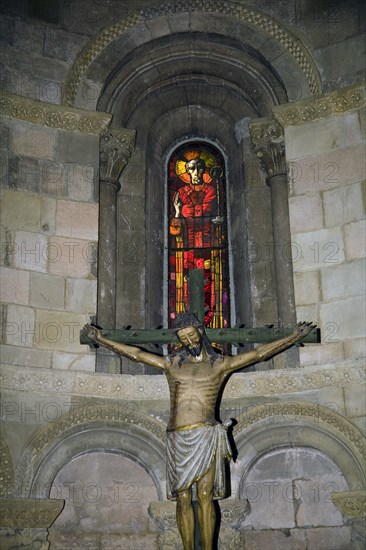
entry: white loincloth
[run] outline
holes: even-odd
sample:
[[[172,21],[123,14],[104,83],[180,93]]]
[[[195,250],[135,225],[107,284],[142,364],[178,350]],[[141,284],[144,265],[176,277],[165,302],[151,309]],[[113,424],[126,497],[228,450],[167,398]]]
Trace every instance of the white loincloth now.
[[[175,501],[177,492],[188,489],[196,482],[201,479],[211,466],[212,462],[216,457],[216,466],[213,497],[219,499],[226,497],[225,461],[231,459],[232,455],[227,435],[227,428],[231,425],[231,421],[222,424],[205,424],[194,427],[182,428],[167,432],[167,498]]]

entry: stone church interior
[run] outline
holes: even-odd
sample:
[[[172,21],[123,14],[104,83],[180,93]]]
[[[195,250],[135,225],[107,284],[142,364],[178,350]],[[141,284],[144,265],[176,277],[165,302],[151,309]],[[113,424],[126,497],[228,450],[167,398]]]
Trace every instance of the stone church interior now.
[[[218,414],[221,422],[234,419],[229,435],[234,455],[229,467],[230,495],[218,503],[215,548],[253,550],[362,550],[365,546],[366,527],[365,362],[365,8],[362,0],[4,0],[1,4],[1,332],[1,412],[0,545],[1,549],[62,550],[183,550],[173,502],[166,499],[165,434],[171,408],[167,380],[160,370],[84,341],[80,331],[87,322],[160,356],[170,354],[173,345],[162,336],[172,333],[176,316],[190,308],[189,272],[199,269],[203,276],[202,301],[204,326],[216,336],[218,353],[236,356],[289,333],[299,321],[317,324],[309,341],[233,374],[225,385]],[[195,165],[202,183],[192,194]],[[199,529],[195,536],[195,549],[201,549]]]

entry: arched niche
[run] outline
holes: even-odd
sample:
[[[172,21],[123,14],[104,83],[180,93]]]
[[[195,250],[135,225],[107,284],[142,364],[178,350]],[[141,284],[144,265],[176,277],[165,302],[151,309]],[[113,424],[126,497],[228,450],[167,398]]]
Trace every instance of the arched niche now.
[[[160,500],[165,498],[165,448],[164,444],[165,426],[158,421],[140,414],[131,408],[126,413],[122,407],[120,414],[107,405],[98,405],[91,410],[87,407],[75,410],[71,413],[62,417],[55,422],[37,431],[25,447],[16,469],[15,478],[15,495],[22,498],[34,496],[47,499],[54,480],[60,470],[75,457],[88,453],[99,451],[107,452],[120,455],[134,462],[144,469],[153,481]]]
[[[149,530],[148,504],[158,499],[157,489],[153,481],[146,471],[134,461],[118,453],[113,453],[100,450],[81,454],[73,458],[61,468],[53,480],[49,498],[65,499],[65,508],[52,527],[51,539],[55,537],[55,532],[66,534],[73,531],[77,523],[78,534],[85,533],[143,533]]]
[[[347,419],[330,408],[317,404],[298,401],[285,403],[277,402],[264,404],[249,409],[236,426],[234,435],[238,453],[238,458],[232,469],[232,484],[236,489],[238,499],[241,495],[239,491],[254,465],[262,457],[275,450],[295,447],[313,449],[328,457],[337,467],[344,477],[350,491],[362,489],[366,486],[366,473],[365,469],[366,447],[363,433]]]

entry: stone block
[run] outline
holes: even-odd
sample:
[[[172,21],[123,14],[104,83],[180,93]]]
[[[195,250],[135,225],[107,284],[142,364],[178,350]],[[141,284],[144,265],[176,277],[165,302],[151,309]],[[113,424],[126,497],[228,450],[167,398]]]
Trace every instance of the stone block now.
[[[84,165],[92,164],[90,165],[97,170],[99,166],[99,140],[98,136],[89,135],[78,133],[73,133],[60,130],[57,137],[57,160],[62,163],[78,163]]]
[[[346,482],[343,476],[334,474],[322,475],[321,481],[314,481],[314,476],[310,480],[298,479],[294,481],[295,486],[294,491],[298,498],[298,507],[296,513],[296,523],[298,527],[333,526],[343,526],[343,515],[337,510],[332,501],[330,496],[332,492],[347,491],[348,487]]]
[[[361,34],[355,33],[355,36],[348,35],[343,39],[338,38],[336,44],[331,44],[324,48],[316,50],[315,54],[318,62],[322,68],[322,76],[325,81],[330,81],[339,78],[344,75],[348,75],[364,69],[365,63],[365,43]]]
[[[90,202],[96,202],[98,199],[98,171],[96,166],[89,164],[87,165],[72,165],[72,175],[68,179],[68,195],[71,200]]]
[[[65,306],[65,282],[64,278],[56,275],[51,275],[39,273],[31,273],[30,292],[30,296],[29,301],[32,306],[39,308],[51,310],[64,310]]]
[[[301,366],[325,364],[331,364],[343,360],[345,356],[342,342],[334,342],[324,343],[321,344],[305,345],[305,347],[300,349],[300,362]],[[321,337],[324,338],[323,332]]]
[[[42,55],[43,51],[45,28],[44,26],[38,25],[33,22],[27,22],[21,19],[15,18],[15,26],[13,38],[13,46],[29,53],[36,53]]]
[[[286,156],[287,160],[295,160],[301,158],[314,157],[334,151],[336,149],[344,149],[364,143],[364,137],[361,132],[357,111],[340,116],[336,116],[310,122],[300,125],[287,127],[285,132],[286,144]]]
[[[365,384],[361,384],[346,385],[344,389],[345,402],[347,417],[351,417],[366,416],[366,388]]]
[[[295,234],[291,238],[291,242],[293,266],[295,272],[300,271],[316,270],[322,267],[327,267],[333,265],[339,264],[345,261],[343,238],[342,232],[340,228],[334,228],[330,229],[321,229],[321,230]]]
[[[13,266],[21,269],[46,273],[47,270],[48,252],[48,239],[42,234],[23,231],[17,231],[14,237]]]
[[[321,325],[323,332],[328,331],[328,338],[335,340],[343,340],[364,337],[364,328],[366,324],[366,311],[365,296],[358,296],[336,301],[329,303],[324,303],[320,305],[320,313]]]
[[[96,280],[75,279],[68,279],[66,283],[66,309],[76,312],[95,314],[96,310],[97,282]]]
[[[315,230],[323,228],[323,212],[320,194],[317,194],[305,196],[294,196],[289,198],[289,209],[291,233],[298,233]]]
[[[245,539],[245,550],[253,550],[266,549],[277,550],[307,550],[305,530],[293,529],[289,530],[269,530],[251,531],[247,530],[243,531],[244,541]]]
[[[54,225],[55,209],[55,201],[35,194],[12,191],[2,191],[1,212],[1,222],[4,227],[36,232],[43,231],[48,232],[53,229]]]
[[[61,29],[51,27],[47,27],[44,46],[44,55],[54,58],[69,62],[73,61],[84,46],[88,42],[88,37],[84,35],[65,31]]]
[[[39,168],[38,169],[41,177],[40,186],[41,192],[55,197],[68,197],[68,190],[69,182],[72,181],[75,165],[68,163],[64,163],[56,161],[46,160],[38,161]]]
[[[41,176],[39,166],[39,161],[36,159],[18,156],[19,157],[9,157],[7,163],[8,172],[6,186],[12,189],[26,190],[32,192],[39,192],[40,188]]]
[[[323,201],[325,221],[326,227],[341,226],[347,223],[359,220],[363,218],[365,213],[364,202],[364,198],[365,194],[363,189],[365,186],[365,182],[357,182],[357,183],[344,186],[323,193]]]
[[[88,354],[74,354],[59,352],[52,352],[52,369],[69,370],[79,370],[91,372],[95,372],[95,353],[92,352]]]
[[[349,550],[352,548],[351,539],[351,528],[348,526],[344,526],[340,527],[329,527],[310,529],[306,529],[307,547],[316,550]]]
[[[318,269],[314,271],[302,272],[294,272],[294,278],[295,300],[296,307],[299,306],[318,303],[320,299],[320,273]]]
[[[144,216],[145,204],[145,198],[138,196],[123,195],[119,194],[118,199],[118,215],[117,221],[119,230],[137,230],[141,228],[141,220]]]
[[[353,260],[353,259],[365,257],[366,253],[366,224],[365,220],[361,220],[356,222],[351,223],[344,226],[344,236],[346,255],[347,260]]]
[[[56,226],[56,231],[57,235],[63,235],[67,237],[74,237],[83,239],[98,240],[98,205],[94,204],[78,202],[59,200],[57,203]]]
[[[296,307],[296,314],[298,322],[305,322],[305,321],[309,322],[311,321],[318,324],[319,320],[319,308],[318,304],[314,303],[314,304],[305,305]]]
[[[34,347],[38,349],[56,350],[60,351],[81,353],[85,352],[85,348],[79,344],[79,333],[85,323],[89,321],[89,316],[74,314],[70,312],[58,312],[38,309],[36,313],[36,332],[34,340]]]
[[[321,276],[322,296],[324,301],[330,301],[364,294],[365,290],[366,272],[366,268],[364,260],[357,260],[350,263],[346,263],[321,269]]]
[[[64,237],[51,237],[48,249],[49,267],[49,272],[53,274],[68,276],[69,277],[84,278],[88,277],[92,270],[95,258],[95,243],[90,242],[78,239],[72,239]]]
[[[146,21],[146,25],[153,39],[158,38],[171,34],[171,32],[168,21],[165,15]]]
[[[32,367],[47,368],[51,368],[52,352],[48,351],[29,348],[22,348],[11,345],[3,345],[1,349],[1,360],[3,364],[6,364],[18,366]]]
[[[337,188],[341,185],[345,186],[365,179],[366,166],[365,151],[364,143],[356,146],[344,149],[340,149],[326,153],[320,156],[301,158],[294,160],[289,159],[289,169],[290,185],[294,194],[301,195],[305,193],[312,193]]]
[[[18,270],[5,267],[0,267],[0,300],[3,302],[24,305],[28,305],[29,297],[29,287],[30,273],[27,271]]]
[[[344,341],[344,346],[345,354],[346,358],[360,358],[366,356],[366,342],[365,338],[356,338],[352,339]]]
[[[32,308],[18,305],[9,305],[7,309],[7,323],[5,329],[5,340],[6,344],[15,346],[26,347],[33,347],[33,341],[35,334],[35,312]]]
[[[56,136],[56,131],[45,127],[41,127],[24,122],[18,122],[13,124],[11,132],[11,150],[16,154],[41,159],[53,159]]]

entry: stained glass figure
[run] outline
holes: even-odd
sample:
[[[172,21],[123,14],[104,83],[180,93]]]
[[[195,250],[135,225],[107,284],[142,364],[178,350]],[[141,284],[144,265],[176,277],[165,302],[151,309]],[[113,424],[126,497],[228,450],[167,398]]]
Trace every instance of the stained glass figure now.
[[[226,198],[224,160],[221,154],[212,146],[202,143],[190,143],[177,149],[171,156],[168,166],[169,246],[169,326],[172,326],[177,314],[189,311],[188,274],[193,269],[203,269],[205,277],[204,292],[205,316],[204,325],[211,328],[220,328],[229,326],[229,282]]]

